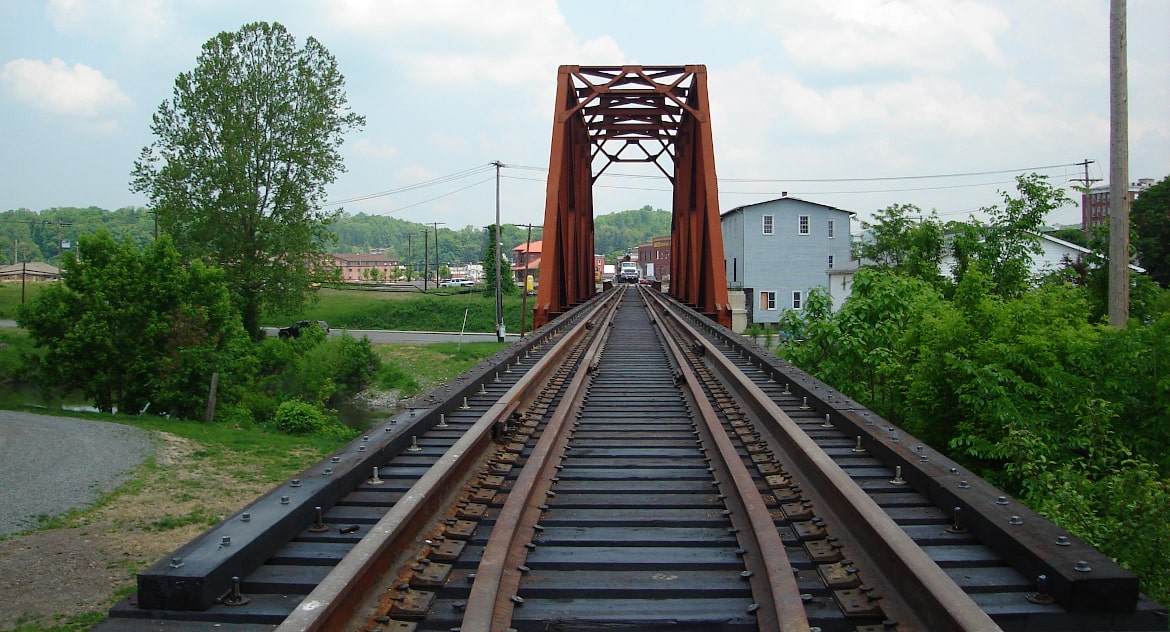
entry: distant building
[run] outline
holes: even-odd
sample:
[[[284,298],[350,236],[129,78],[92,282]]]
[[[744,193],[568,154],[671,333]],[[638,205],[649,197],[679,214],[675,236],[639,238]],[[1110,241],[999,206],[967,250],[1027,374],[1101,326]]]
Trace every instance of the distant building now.
[[[787,309],[802,310],[810,289],[820,287],[832,291],[834,285],[840,285],[847,296],[852,272],[857,267],[851,256],[851,220],[854,213],[833,207],[785,196],[781,198],[736,208],[724,213],[721,218],[727,280],[729,288],[742,289],[747,296],[748,323],[777,323],[782,312]]]
[[[343,253],[332,255],[334,268],[338,271],[340,279],[345,282],[357,283],[366,282],[377,282],[393,280],[397,275],[399,264],[398,260],[375,254],[356,254]]]
[[[1111,186],[1106,185],[1092,188],[1086,193],[1082,193],[1082,231],[1088,235],[1093,229],[1102,226],[1108,226],[1109,220],[1109,201]],[[1129,185],[1128,194],[1130,203],[1137,199],[1141,193],[1155,184],[1154,179],[1144,178]]]
[[[513,255],[512,259],[514,263],[511,268],[513,278],[517,284],[524,285],[527,275],[533,276],[535,282],[539,280],[539,271],[542,249],[542,241],[532,241],[534,242],[523,243],[513,248]]]
[[[58,268],[43,262],[27,262],[0,266],[0,282],[33,282],[56,281],[60,280],[60,273]]]
[[[652,277],[660,281],[669,281],[670,272],[671,240],[670,236],[654,237],[650,241],[637,246],[639,269],[642,278]]]

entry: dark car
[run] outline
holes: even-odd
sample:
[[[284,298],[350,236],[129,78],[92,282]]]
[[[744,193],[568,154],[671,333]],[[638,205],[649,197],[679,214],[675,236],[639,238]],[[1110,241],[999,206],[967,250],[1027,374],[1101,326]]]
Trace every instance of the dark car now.
[[[278,332],[278,336],[283,339],[292,338],[299,338],[301,334],[302,329],[314,326],[320,327],[327,335],[330,331],[329,325],[325,321],[317,320],[319,321],[301,320],[287,327],[280,328]]]

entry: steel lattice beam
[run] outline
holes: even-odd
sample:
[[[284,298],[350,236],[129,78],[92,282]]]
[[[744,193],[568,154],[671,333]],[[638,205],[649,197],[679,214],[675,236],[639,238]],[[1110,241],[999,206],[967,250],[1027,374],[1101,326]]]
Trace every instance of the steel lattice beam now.
[[[566,66],[559,67],[547,189],[539,289],[534,312],[534,324],[540,326],[595,294],[592,183],[614,162],[652,163],[674,184],[670,294],[700,310],[724,326],[730,326],[731,316],[726,285],[705,65],[600,67]]]

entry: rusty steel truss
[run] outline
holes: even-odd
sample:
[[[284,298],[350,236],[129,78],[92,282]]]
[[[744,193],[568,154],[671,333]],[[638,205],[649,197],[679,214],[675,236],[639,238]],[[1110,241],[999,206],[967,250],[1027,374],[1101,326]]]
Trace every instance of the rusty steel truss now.
[[[613,162],[653,163],[674,186],[669,293],[727,327],[731,321],[726,283],[705,65],[679,66],[559,67],[547,189],[540,277],[533,322],[538,327],[595,294],[594,236],[592,184]]]

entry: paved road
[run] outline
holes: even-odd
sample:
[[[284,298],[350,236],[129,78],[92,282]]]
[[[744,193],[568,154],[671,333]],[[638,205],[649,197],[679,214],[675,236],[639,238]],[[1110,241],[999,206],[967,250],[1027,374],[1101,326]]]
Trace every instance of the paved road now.
[[[443,342],[464,342],[497,341],[497,336],[493,333],[467,332],[462,334],[447,332],[425,332],[382,330],[364,330],[350,329],[345,331],[359,339],[363,336],[367,336],[373,344],[425,344]],[[7,319],[0,319],[0,328],[16,328],[15,320]],[[519,334],[507,334],[505,338],[506,342],[515,342],[520,339]],[[270,336],[276,336],[277,328],[265,328],[266,333]],[[344,330],[334,329],[331,335],[339,335]]]
[[[38,516],[56,516],[71,509],[85,507],[126,480],[127,476],[152,453],[150,433],[134,427],[111,423],[0,410],[0,508],[0,537],[36,526]]]
[[[463,334],[447,332],[426,332],[383,330],[362,330],[333,328],[330,335],[340,335],[343,331],[359,339],[364,336],[368,337],[373,344],[424,344],[444,342],[464,342],[497,341],[497,336],[493,333],[468,332]],[[516,342],[520,337],[516,334],[506,334],[505,342]],[[269,337],[277,335],[277,328],[264,328]]]

